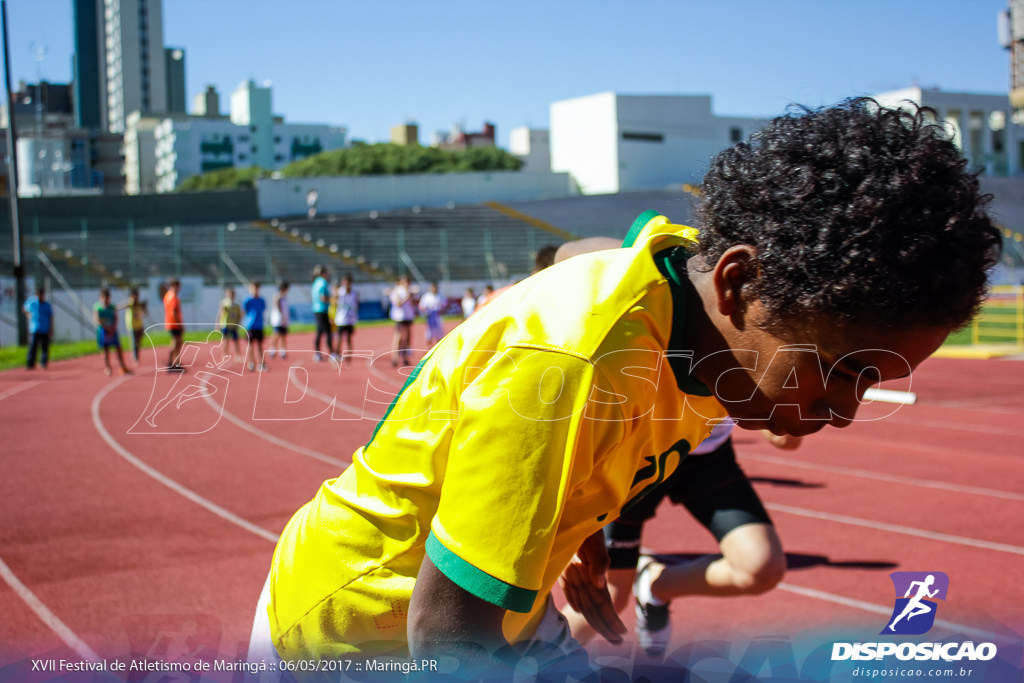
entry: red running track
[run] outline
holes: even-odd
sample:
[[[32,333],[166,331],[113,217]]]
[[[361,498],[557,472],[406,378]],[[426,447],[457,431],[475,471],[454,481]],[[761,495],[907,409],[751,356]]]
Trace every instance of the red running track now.
[[[292,513],[311,497],[321,482],[338,474],[368,435],[405,377],[386,357],[339,366],[313,361],[308,336],[297,336],[287,362],[271,358],[269,373],[248,373],[207,347],[198,347],[189,374],[155,373],[156,356],[149,352],[134,376],[107,379],[98,356],[55,363],[48,370],[0,372],[5,474],[0,481],[0,677],[28,657],[174,657],[190,654],[234,659],[243,654],[275,538]],[[1024,607],[1024,362],[930,359],[912,377],[919,404],[900,408],[879,404],[864,406],[858,423],[845,430],[825,430],[794,452],[776,451],[751,433],[735,437],[740,460],[772,514],[787,552],[790,569],[780,588],[758,598],[686,598],[673,605],[674,648],[718,638],[742,646],[772,636],[797,644],[825,642],[828,634],[853,634],[862,641],[877,636],[893,606],[892,570],[943,571],[950,576],[950,593],[928,638],[960,637],[1009,643],[1018,667]],[[697,554],[715,551],[713,539],[682,511],[665,504],[648,528],[644,545],[661,553]],[[391,333],[386,327],[360,329],[356,344],[371,356],[386,350]],[[623,647],[593,646],[605,658],[634,656],[629,643]]]

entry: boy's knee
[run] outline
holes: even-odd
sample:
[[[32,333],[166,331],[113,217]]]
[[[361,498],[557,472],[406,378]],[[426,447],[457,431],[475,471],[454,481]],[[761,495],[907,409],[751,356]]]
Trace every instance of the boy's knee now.
[[[740,568],[734,568],[734,581],[737,587],[745,593],[755,595],[767,592],[775,588],[785,575],[786,567],[784,555],[779,555],[772,553],[766,556],[763,561]]]

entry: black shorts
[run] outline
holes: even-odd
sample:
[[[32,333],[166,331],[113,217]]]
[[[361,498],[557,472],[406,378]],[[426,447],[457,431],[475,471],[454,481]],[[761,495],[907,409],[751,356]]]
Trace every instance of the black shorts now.
[[[180,341],[183,337],[184,330],[181,328],[170,328],[169,332],[172,338],[177,341]]]
[[[324,333],[331,334],[331,324],[329,316],[327,312],[315,312],[314,315],[316,326],[316,332],[320,334]]]
[[[648,494],[627,507],[618,519],[606,526],[604,531],[612,568],[631,568],[636,566],[644,523],[655,515],[658,506],[664,498],[668,498],[675,504],[683,506],[720,542],[724,536],[737,527],[751,523],[773,523],[749,480],[736,461],[731,439],[728,439],[712,453],[687,456],[674,473]]]
[[[264,328],[254,328],[252,329],[248,329],[247,332],[249,339],[253,341],[264,341]]]
[[[339,325],[337,329],[340,335],[346,335],[351,336],[354,330],[354,325],[350,324],[346,324],[344,325]]]
[[[274,329],[275,333],[282,336],[287,335],[288,331],[288,326],[276,326],[272,329]]]

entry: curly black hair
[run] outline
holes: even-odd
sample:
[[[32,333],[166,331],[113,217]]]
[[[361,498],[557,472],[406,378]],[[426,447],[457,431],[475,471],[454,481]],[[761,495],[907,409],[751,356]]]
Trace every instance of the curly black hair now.
[[[755,135],[715,156],[702,184],[703,196],[697,210],[701,234],[699,252],[711,265],[730,247],[741,243],[755,247],[760,273],[748,293],[759,298],[773,318],[784,323],[823,315],[840,324],[853,322],[888,328],[966,325],[977,312],[987,291],[988,271],[997,261],[1002,238],[986,211],[992,196],[980,194],[977,178],[966,171],[966,162],[943,128],[931,121],[925,108],[886,109],[870,98],[853,98],[828,108],[793,107]]]

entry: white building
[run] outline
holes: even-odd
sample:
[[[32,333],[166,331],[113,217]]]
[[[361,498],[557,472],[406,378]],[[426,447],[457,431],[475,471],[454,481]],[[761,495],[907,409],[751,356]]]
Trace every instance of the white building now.
[[[510,153],[523,161],[523,165],[520,170],[531,172],[551,172],[550,131],[541,129],[534,129],[524,126],[515,128],[510,131]]]
[[[122,133],[126,130],[128,114],[135,111],[158,112],[167,110],[167,79],[162,27],[162,0],[103,0],[101,28],[103,39],[101,50],[103,65],[100,74],[101,90],[106,96],[100,100],[104,119],[110,132]]]
[[[16,144],[18,166],[18,196],[37,197],[46,194],[64,194],[71,165],[70,151],[67,138],[63,136],[45,136],[38,134],[18,137]]]
[[[632,190],[662,188],[675,185],[700,182],[710,159],[715,153],[748,136],[766,123],[765,119],[714,116],[711,109],[711,97],[704,95],[679,96],[675,95],[635,96],[608,92],[551,103],[550,112],[550,136],[551,170],[555,172],[569,171],[584,194],[601,194]]]
[[[153,126],[155,191],[170,192],[190,176],[224,168],[256,166],[270,170],[278,169],[290,163],[321,152],[346,147],[346,128],[321,124],[289,124],[271,113],[271,94],[268,86],[258,87],[248,80],[232,93],[230,117],[210,116],[164,116]],[[144,179],[146,171],[139,169],[138,176]]]
[[[136,111],[129,115],[126,122],[126,130],[124,136],[124,161],[125,193],[133,195],[156,192],[156,142],[155,131],[160,122],[170,116],[166,114],[154,115],[146,115]]]
[[[935,110],[938,120],[943,122],[954,136],[954,141],[968,160],[973,171],[981,171],[982,175],[995,177],[1020,175],[1022,171],[1022,157],[1024,153],[1024,127],[1014,121],[1013,110],[1007,94],[977,94],[946,92],[939,90],[912,87],[876,95],[875,99],[885,106],[898,106],[909,101]]]
[[[265,168],[277,168],[274,164],[274,118],[272,112],[272,95],[269,83],[257,87],[251,79],[242,83],[232,92],[230,100],[230,119],[233,124],[243,127],[249,127],[250,147],[249,151],[251,159],[249,164]]]

